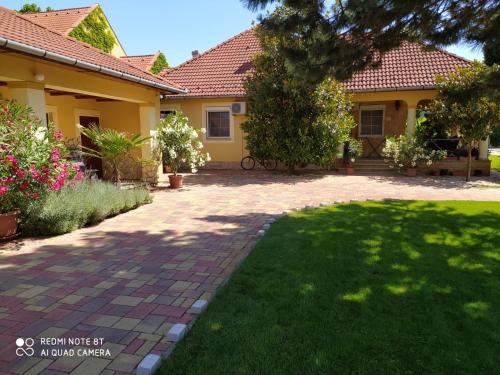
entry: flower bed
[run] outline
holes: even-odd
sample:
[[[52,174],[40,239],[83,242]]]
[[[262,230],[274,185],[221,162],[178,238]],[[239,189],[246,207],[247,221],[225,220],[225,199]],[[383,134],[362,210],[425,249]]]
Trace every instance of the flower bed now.
[[[131,210],[143,204],[151,202],[153,198],[145,187],[123,190],[108,182],[86,180],[73,186],[65,186],[59,191],[48,194],[43,200],[31,205],[27,211],[24,219],[21,223],[21,231],[23,235],[36,236],[57,235],[73,231],[86,225],[98,223],[108,217]]]

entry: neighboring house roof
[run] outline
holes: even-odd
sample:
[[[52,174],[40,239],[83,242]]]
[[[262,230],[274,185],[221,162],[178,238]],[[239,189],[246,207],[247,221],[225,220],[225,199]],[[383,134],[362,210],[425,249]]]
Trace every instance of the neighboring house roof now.
[[[252,28],[241,33],[188,61],[172,69],[166,69],[160,74],[182,86],[188,88],[189,92],[183,96],[192,97],[238,97],[245,96],[245,91],[243,86],[243,82],[246,75],[252,68],[251,61],[252,55],[260,51],[260,44]]]
[[[21,14],[19,15],[46,28],[57,32],[61,34],[67,35],[87,17],[98,5],[94,4],[86,7],[64,9],[35,13],[27,13]]]
[[[158,57],[160,53],[159,50],[157,53],[148,55],[125,56],[122,56],[121,59],[122,59],[128,63],[144,71],[149,72],[154,63]]]
[[[261,50],[259,41],[256,36],[253,27],[222,43],[202,54],[172,69],[164,70],[161,74],[165,77],[188,89],[188,94],[179,97],[245,97],[244,82],[245,75],[252,69],[251,61],[252,55]],[[435,88],[435,75],[451,72],[460,66],[465,66],[469,64],[468,60],[441,50],[425,51],[420,44],[412,43],[404,43],[399,47],[384,55],[381,66],[376,69],[369,68],[356,74],[344,83],[347,90],[356,92],[363,91],[386,91]]]
[[[65,64],[79,67],[86,70],[93,71],[145,85],[176,93],[185,93],[184,89],[169,80],[147,73],[119,58],[115,57],[89,45],[46,28],[21,17],[18,13],[0,6],[0,48],[4,48]]]

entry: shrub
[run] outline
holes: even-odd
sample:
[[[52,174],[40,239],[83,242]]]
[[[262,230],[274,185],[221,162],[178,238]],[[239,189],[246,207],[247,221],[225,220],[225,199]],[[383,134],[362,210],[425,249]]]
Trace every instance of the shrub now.
[[[56,191],[75,178],[81,180],[83,173],[77,173],[77,168],[63,158],[68,153],[63,142],[63,134],[55,129],[54,124],[43,125],[39,119],[35,117],[31,109],[14,102],[7,102],[0,110],[0,213],[8,212],[14,209],[21,209],[21,213],[31,201],[41,199],[50,191]]]
[[[122,190],[109,182],[85,180],[72,187],[66,186],[59,191],[48,194],[46,198],[29,207],[26,217],[21,223],[21,230],[24,235],[40,236],[61,234],[73,231],[88,224],[95,224],[109,217],[135,208],[143,204],[151,202],[152,198],[148,190],[144,188],[138,188]]]
[[[205,129],[195,129],[190,126],[188,122],[188,118],[178,111],[176,114],[170,114],[162,120],[158,126],[157,138],[158,146],[161,150],[163,155],[163,159],[166,165],[170,166],[173,174],[176,175],[181,165],[186,164],[190,167],[191,171],[195,173],[199,167],[204,165],[210,158],[208,153],[202,153],[203,143],[198,139],[200,135],[204,133]]]
[[[347,143],[346,155],[346,161],[345,159],[346,164],[349,164],[355,162],[356,158],[361,157],[363,153],[363,146],[362,141],[359,140],[354,138],[350,138]]]
[[[438,150],[430,150],[421,145],[414,137],[411,137],[404,135],[397,137],[391,137],[387,138],[385,146],[383,150],[383,155],[388,158],[391,158],[396,167],[401,168],[416,168],[418,165],[425,164],[429,166],[435,161],[444,158],[446,155],[446,151]]]

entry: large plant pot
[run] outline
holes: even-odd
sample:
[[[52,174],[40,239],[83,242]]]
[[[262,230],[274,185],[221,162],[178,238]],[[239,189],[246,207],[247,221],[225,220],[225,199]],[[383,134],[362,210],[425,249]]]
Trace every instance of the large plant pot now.
[[[415,168],[407,168],[406,171],[406,176],[411,177],[416,177],[417,175],[417,169]]]
[[[175,189],[182,187],[183,181],[183,176],[181,175],[169,175],[170,188]]]
[[[16,237],[17,233],[19,218],[20,212],[19,210],[15,210],[7,213],[0,214],[0,241],[8,240]]]
[[[354,173],[354,168],[349,166],[347,167],[346,168],[346,175],[353,175]]]

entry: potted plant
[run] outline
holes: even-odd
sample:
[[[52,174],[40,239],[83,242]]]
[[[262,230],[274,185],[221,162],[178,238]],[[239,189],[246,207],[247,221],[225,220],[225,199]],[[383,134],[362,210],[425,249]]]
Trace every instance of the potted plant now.
[[[362,142],[357,139],[351,138],[346,142],[344,143],[344,147],[343,162],[346,169],[346,175],[354,175],[354,165],[356,158],[362,156]]]
[[[425,164],[429,167],[435,161],[441,159],[446,156],[446,151],[438,150],[433,150],[425,148],[416,138],[410,136],[402,135],[398,137],[391,137],[387,138],[385,146],[383,150],[383,155],[392,160],[393,164],[392,167],[396,166],[397,167],[405,170],[405,174],[410,177],[415,177],[417,174],[417,169],[418,165]]]
[[[7,240],[14,237],[17,233],[17,226],[22,215],[29,205],[42,198],[50,191],[57,191],[69,180],[84,177],[73,164],[62,158],[66,153],[62,132],[56,130],[52,124],[45,125],[33,115],[32,110],[14,102],[8,102],[0,108],[0,239]]]
[[[179,168],[183,165],[188,166],[194,174],[199,167],[204,165],[210,158],[208,153],[202,153],[203,143],[198,139],[200,135],[204,133],[205,129],[195,129],[190,126],[188,122],[188,118],[180,112],[176,112],[165,117],[159,124],[157,128],[157,141],[162,152],[163,160],[165,165],[169,166],[172,173],[169,177],[170,187],[174,189],[182,186],[183,176],[178,174]]]

